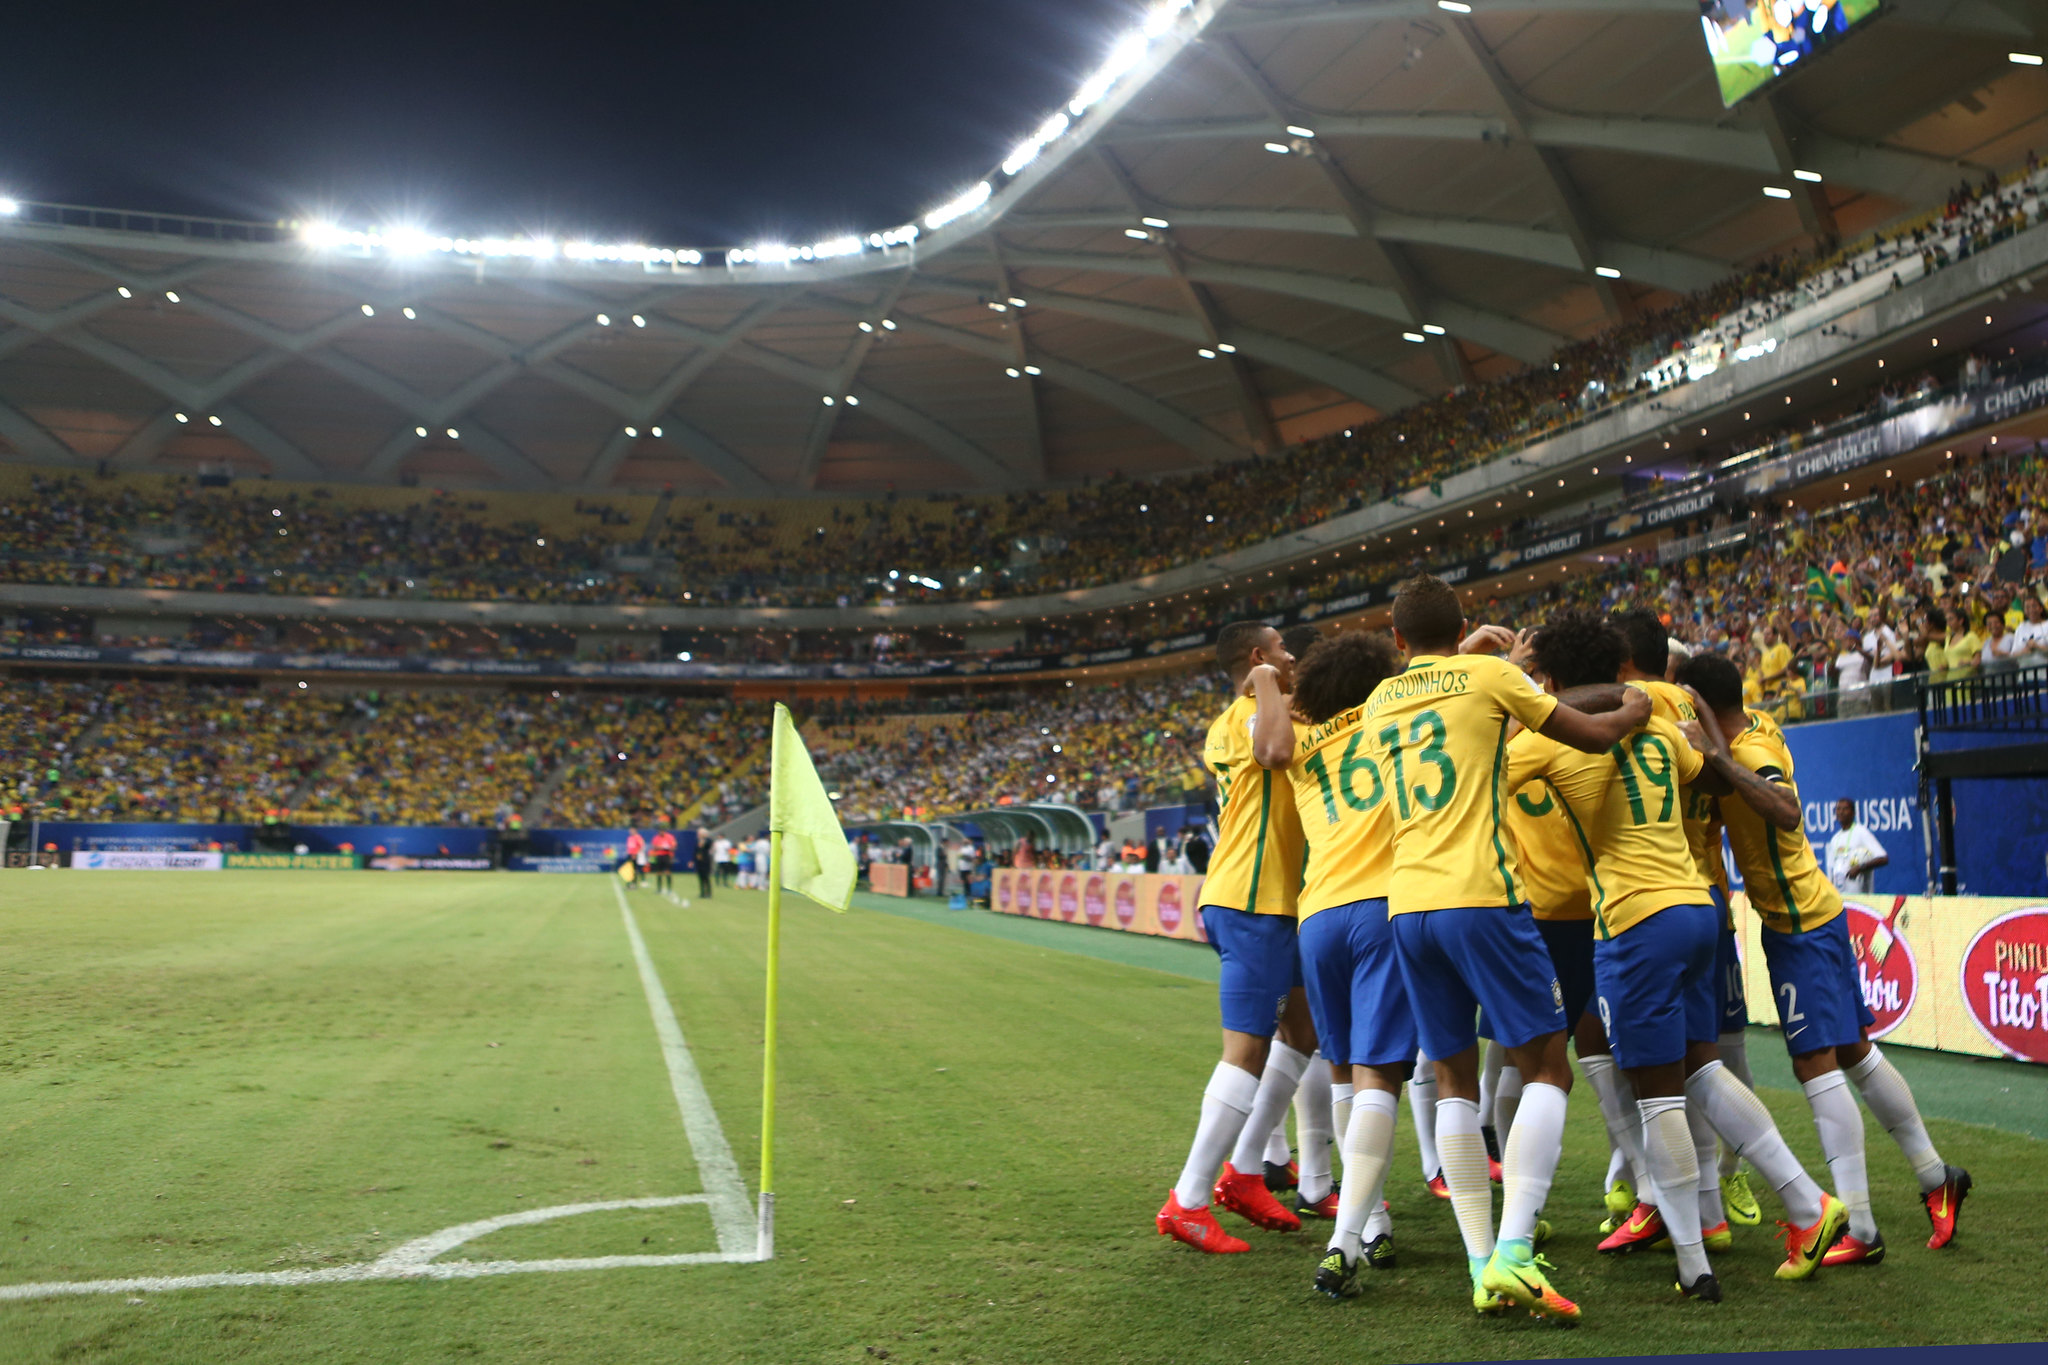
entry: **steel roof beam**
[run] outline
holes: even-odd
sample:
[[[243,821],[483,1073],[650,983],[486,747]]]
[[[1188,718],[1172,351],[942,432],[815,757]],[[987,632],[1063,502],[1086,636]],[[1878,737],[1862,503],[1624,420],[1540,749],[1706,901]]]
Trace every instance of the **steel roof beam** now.
[[[1039,378],[1027,372],[1022,375],[1023,394],[1022,411],[1031,463],[1029,472],[1035,479],[1044,480],[1048,466],[1044,437]],[[1030,361],[1030,339],[1025,323],[1027,310],[1018,310],[1011,315],[1006,331],[1011,342],[1011,357],[1014,367],[1021,371]],[[1018,296],[1009,270],[1002,258],[999,243],[992,234],[987,240],[1002,297],[1005,301]],[[916,282],[914,276],[905,280],[906,287]]]
[[[75,462],[79,457],[53,433],[22,411],[0,402],[0,434],[17,453],[29,459],[64,464]]]
[[[1213,462],[1231,459],[1247,453],[1198,419],[1090,368],[1035,352],[1027,360],[1042,369],[1046,379],[1087,396],[1147,426],[1202,459]],[[905,315],[897,319],[899,330],[990,360],[993,367],[1011,364],[1014,354],[1011,342]]]
[[[1317,381],[1383,412],[1421,401],[1425,395],[1386,375],[1303,344],[1233,324],[1221,337],[1255,359]],[[1184,315],[1048,290],[1032,290],[1030,307],[1050,309],[1198,344],[1203,337],[1198,325]],[[940,292],[962,297],[986,298],[986,291],[971,285],[921,274],[915,287],[922,292]]]
[[[1535,326],[1469,306],[1440,301],[1432,305],[1435,316],[1426,320],[1413,317],[1396,291],[1384,287],[1314,273],[1210,261],[1194,257],[1185,264],[1190,277],[1208,283],[1224,284],[1306,299],[1414,327],[1432,321],[1498,351],[1531,362],[1545,358],[1568,339]],[[1005,259],[1012,265],[1164,278],[1169,273],[1164,264],[1148,257],[1121,257],[1097,253],[1025,250],[1005,247]]]
[[[869,352],[881,334],[875,325],[889,314],[910,278],[909,270],[905,269],[886,285],[881,300],[866,312],[873,313],[868,331],[856,331],[846,356],[833,373],[835,383],[832,392],[843,393],[853,384]],[[801,454],[794,478],[795,487],[807,491],[814,490],[820,467],[841,414],[841,407],[836,403],[828,407],[821,405]]]
[[[1524,125],[1528,139],[1543,147],[1606,150],[1693,162],[1774,178],[1778,163],[1765,134],[1757,128],[1656,119],[1609,118],[1532,110]],[[1901,149],[1858,144],[1820,134],[1810,134],[1809,155],[1830,180],[1908,200],[1921,195],[1928,183],[1942,185],[1979,168],[1969,163]],[[1304,111],[1305,123],[1321,138],[1347,137],[1491,143],[1508,141],[1512,133],[1505,119],[1481,114],[1347,114]],[[1103,136],[1105,143],[1186,140],[1243,140],[1258,143],[1286,138],[1284,126],[1270,118],[1121,123]]]
[[[1167,229],[1150,229],[1150,240],[1171,273],[1191,317],[1196,323],[1206,344],[1201,348],[1221,357],[1228,370],[1239,412],[1254,451],[1267,455],[1279,449],[1281,442],[1272,415],[1257,387],[1249,363],[1234,351],[1223,353],[1216,350],[1221,341],[1222,312],[1208,288],[1190,278],[1180,250]],[[1139,188],[1109,148],[1094,148],[1098,163],[1120,191],[1134,214],[1158,216],[1148,196]]]

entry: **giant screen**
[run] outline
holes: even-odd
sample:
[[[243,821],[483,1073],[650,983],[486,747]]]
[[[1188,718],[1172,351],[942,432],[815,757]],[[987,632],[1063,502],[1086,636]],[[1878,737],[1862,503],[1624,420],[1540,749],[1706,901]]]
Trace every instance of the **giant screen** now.
[[[1771,81],[1819,55],[1878,12],[1882,0],[1701,0],[1703,32],[1713,61],[1724,105],[1731,107]]]

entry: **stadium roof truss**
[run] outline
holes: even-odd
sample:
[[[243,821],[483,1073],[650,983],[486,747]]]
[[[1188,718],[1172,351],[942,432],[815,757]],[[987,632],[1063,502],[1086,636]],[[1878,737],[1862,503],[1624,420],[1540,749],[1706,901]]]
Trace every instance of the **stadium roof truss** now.
[[[212,463],[291,478],[589,492],[662,487],[735,496],[911,489],[1005,490],[1108,473],[1152,474],[1235,459],[1507,371],[1776,250],[1881,224],[2023,156],[2048,112],[2045,83],[2007,54],[2043,45],[2043,9],[2017,0],[1890,0],[1866,33],[1734,110],[1723,110],[1692,0],[1477,0],[1462,14],[1424,0],[1200,0],[1167,6],[1142,56],[992,187],[931,218],[914,242],[827,259],[646,263],[408,254],[323,247],[275,228],[38,205],[0,221],[0,436],[15,459],[178,471]]]

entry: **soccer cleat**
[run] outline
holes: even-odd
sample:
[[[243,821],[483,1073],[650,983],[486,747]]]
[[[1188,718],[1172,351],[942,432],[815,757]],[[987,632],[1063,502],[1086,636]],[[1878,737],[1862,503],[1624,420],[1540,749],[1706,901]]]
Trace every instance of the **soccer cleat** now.
[[[1557,1292],[1548,1281],[1544,1271],[1554,1268],[1546,1258],[1533,1255],[1526,1261],[1509,1260],[1498,1246],[1480,1276],[1480,1289],[1526,1308],[1533,1314],[1566,1323],[1575,1323],[1581,1318],[1581,1311],[1577,1305]]]
[[[1311,1202],[1297,1191],[1293,1203],[1294,1211],[1302,1218],[1334,1219],[1337,1215],[1340,1191],[1340,1183],[1333,1183],[1328,1193],[1320,1200]]]
[[[1788,1281],[1809,1278],[1818,1269],[1827,1250],[1844,1233],[1849,1211],[1839,1198],[1823,1192],[1821,1217],[1810,1227],[1801,1228],[1779,1220],[1787,1250],[1786,1260],[1775,1270],[1775,1278]]]
[[[1490,1125],[1482,1126],[1482,1137],[1490,1162],[1497,1165],[1500,1159],[1500,1149],[1496,1129]]]
[[[1231,1235],[1221,1228],[1209,1207],[1190,1210],[1180,1205],[1176,1195],[1170,1191],[1168,1201],[1155,1218],[1159,1233],[1204,1252],[1218,1254],[1245,1252],[1250,1249],[1248,1243]]]
[[[1370,1270],[1387,1270],[1396,1266],[1396,1251],[1390,1234],[1382,1233],[1364,1244],[1360,1258]]]
[[[1722,1302],[1722,1290],[1717,1278],[1710,1271],[1701,1274],[1690,1287],[1680,1281],[1675,1288],[1685,1297],[1698,1299],[1704,1302],[1718,1303]]]
[[[1638,1204],[1628,1217],[1619,1224],[1611,1235],[1598,1244],[1597,1251],[1606,1254],[1627,1254],[1669,1239],[1661,1213],[1649,1204]]]
[[[1428,1178],[1426,1185],[1430,1192],[1440,1199],[1447,1200],[1451,1197],[1446,1180],[1440,1171]]]
[[[1263,1180],[1269,1192],[1277,1193],[1297,1187],[1299,1170],[1298,1163],[1290,1161],[1284,1165],[1270,1162],[1263,1162]]]
[[[1342,1251],[1334,1247],[1329,1249],[1319,1265],[1314,1277],[1314,1289],[1331,1299],[1341,1300],[1357,1296],[1360,1291],[1356,1281],[1358,1262],[1345,1257]]]
[[[1841,1265],[1876,1265],[1884,1259],[1885,1246],[1881,1233],[1874,1234],[1868,1243],[1846,1232],[1822,1257],[1822,1265],[1831,1267]]]
[[[1266,1229],[1278,1231],[1298,1231],[1301,1225],[1299,1217],[1278,1203],[1260,1175],[1239,1173],[1227,1162],[1213,1192],[1215,1201],[1230,1211]]]
[[[1932,1232],[1927,1244],[1930,1249],[1940,1249],[1948,1245],[1955,1235],[1961,1205],[1974,1184],[1967,1170],[1951,1165],[1944,1165],[1944,1184],[1922,1195],[1922,1202],[1929,1216]]]
[[[1612,1232],[1634,1208],[1637,1202],[1636,1195],[1628,1181],[1617,1178],[1610,1189],[1603,1196],[1603,1204],[1608,1215],[1602,1226],[1602,1232]]]
[[[1710,1252],[1725,1252],[1731,1249],[1733,1244],[1732,1232],[1727,1220],[1703,1231],[1703,1248]]]
[[[1762,1219],[1762,1211],[1751,1188],[1748,1173],[1739,1167],[1734,1173],[1722,1178],[1721,1184],[1724,1207],[1730,1222],[1746,1226],[1758,1226]]]
[[[1489,1157],[1488,1165],[1489,1173],[1489,1178],[1492,1184],[1499,1186],[1503,1184],[1503,1170],[1501,1162],[1495,1158]]]
[[[1543,1246],[1553,1237],[1553,1227],[1545,1218],[1539,1217],[1534,1222],[1531,1240],[1532,1246]]]

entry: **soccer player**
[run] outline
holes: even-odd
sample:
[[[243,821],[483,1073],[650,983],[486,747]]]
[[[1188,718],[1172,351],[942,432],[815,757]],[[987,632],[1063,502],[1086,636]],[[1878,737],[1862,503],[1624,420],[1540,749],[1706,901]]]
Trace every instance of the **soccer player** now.
[[[1388,905],[1402,978],[1416,1019],[1421,1047],[1434,1061],[1439,1090],[1436,1139],[1470,1265],[1474,1307],[1490,1313],[1514,1302],[1546,1316],[1575,1321],[1580,1309],[1551,1288],[1532,1250],[1532,1237],[1560,1152],[1570,1082],[1562,995],[1542,939],[1529,916],[1510,842],[1501,820],[1505,750],[1511,720],[1584,751],[1603,752],[1649,715],[1649,698],[1631,691],[1613,712],[1591,716],[1543,693],[1515,666],[1495,656],[1454,654],[1466,623],[1456,592],[1439,578],[1424,574],[1401,585],[1392,607],[1396,643],[1409,654],[1406,670],[1378,686],[1367,704],[1365,732],[1394,816],[1394,860]],[[1480,1007],[1524,1080],[1522,1100],[1503,1152],[1504,1206],[1496,1245],[1485,1148],[1479,1127],[1475,1015]]]
[[[646,841],[635,826],[629,829],[625,844],[626,856],[633,869],[632,885],[636,890],[645,885],[646,857]]]
[[[655,834],[649,844],[650,864],[656,890],[665,895],[672,895],[672,871],[677,842],[674,833],[663,828]]]
[[[1743,969],[1737,945],[1723,846],[1723,826],[1718,797],[1690,785],[1684,791],[1683,823],[1691,851],[1711,898],[1723,913],[1724,926],[1718,940],[1716,970],[1721,1023],[1715,1052],[1746,1088],[1755,1089],[1746,1058],[1747,1005]],[[1627,647],[1620,678],[1650,693],[1654,713],[1678,725],[1699,720],[1690,695],[1673,681],[1677,666],[1691,653],[1667,636],[1663,623],[1652,611],[1637,609],[1616,614],[1613,620]],[[1761,1222],[1761,1210],[1733,1148],[1723,1144],[1718,1162],[1714,1158],[1714,1135],[1699,1105],[1688,1113],[1700,1161],[1713,1166],[1718,1202],[1729,1221],[1751,1227]],[[1617,1224],[1633,1223],[1635,1236],[1660,1236],[1662,1227],[1625,1209],[1616,1214]],[[1702,1216],[1709,1228],[1722,1220],[1706,1207],[1708,1196],[1702,1189]],[[1709,1178],[1704,1164],[1700,1178]]]
[[[1719,1016],[1714,969],[1723,914],[1709,899],[1682,824],[1683,786],[1700,778],[1705,762],[1670,719],[1655,714],[1606,753],[1588,755],[1533,732],[1517,735],[1508,747],[1507,778],[1512,785],[1539,776],[1570,822],[1589,881],[1594,921],[1594,977],[1601,1022],[1636,1094],[1641,1127],[1641,1181],[1661,1194],[1659,1213],[1678,1257],[1680,1293],[1718,1303],[1722,1290],[1707,1261],[1705,1239],[1710,1233],[1724,1246],[1729,1232],[1713,1190],[1715,1225],[1703,1226],[1697,1148],[1687,1120],[1687,1076],[1713,1061]],[[1560,611],[1534,636],[1535,660],[1553,691],[1614,681],[1626,649],[1621,633],[1595,611]],[[1791,1198],[1814,1215],[1811,1226],[1797,1228],[1778,1278],[1810,1277],[1848,1212],[1799,1170]]]
[[[712,853],[716,876],[719,883],[731,887],[734,883],[736,868],[733,858],[733,845],[731,840],[721,834],[712,841]]]
[[[1278,1203],[1260,1171],[1268,1138],[1292,1099],[1316,1045],[1296,945],[1296,904],[1303,871],[1303,837],[1291,794],[1253,756],[1253,726],[1262,708],[1287,714],[1294,662],[1276,631],[1259,621],[1241,621],[1224,626],[1216,647],[1218,661],[1231,679],[1233,700],[1210,727],[1203,757],[1217,779],[1221,806],[1218,839],[1202,889],[1201,923],[1221,959],[1222,1055],[1205,1089],[1200,1120],[1180,1177],[1155,1219],[1159,1232],[1206,1252],[1243,1253],[1250,1245],[1222,1230],[1209,1207],[1212,1200],[1266,1229],[1298,1231],[1301,1219]]]
[[[1379,1270],[1395,1264],[1390,1225],[1382,1208],[1382,1189],[1391,1151],[1400,1087],[1413,1069],[1417,1041],[1387,923],[1386,892],[1392,869],[1391,807],[1366,746],[1364,702],[1381,682],[1401,669],[1392,641],[1379,633],[1351,632],[1318,642],[1298,665],[1292,701],[1294,716],[1261,706],[1253,732],[1253,754],[1263,768],[1288,772],[1307,848],[1307,875],[1298,897],[1300,960],[1321,1054],[1339,1069],[1339,1101],[1349,1105],[1343,1140],[1345,1180],[1338,1197],[1333,1233],[1313,1281],[1318,1291],[1338,1300],[1357,1294],[1356,1275],[1360,1261]]]
[[[1795,1076],[1802,1082],[1838,1192],[1850,1208],[1849,1232],[1825,1257],[1824,1264],[1874,1264],[1884,1257],[1884,1242],[1870,1210],[1862,1117],[1844,1082],[1852,1082],[1914,1168],[1931,1226],[1930,1250],[1947,1246],[1954,1236],[1961,1204],[1973,1186],[1967,1170],[1946,1164],[1932,1143],[1907,1082],[1866,1036],[1872,1017],[1863,1000],[1839,894],[1824,875],[1805,836],[1791,753],[1776,722],[1742,706],[1740,671],[1719,655],[1700,655],[1681,667],[1679,680],[1696,690],[1711,711],[1709,762],[1725,775],[1739,798],[1722,801],[1729,839],[1751,902],[1762,920],[1762,944]]]

